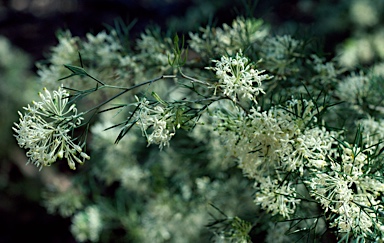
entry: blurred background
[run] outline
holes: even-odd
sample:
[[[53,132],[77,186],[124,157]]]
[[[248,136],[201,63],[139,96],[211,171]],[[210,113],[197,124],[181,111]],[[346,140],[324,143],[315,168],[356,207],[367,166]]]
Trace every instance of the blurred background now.
[[[244,0],[125,0],[0,0],[0,137],[0,242],[21,242],[26,238],[31,241],[48,242],[75,242],[69,230],[70,220],[48,214],[41,204],[41,190],[52,175],[48,172],[41,173],[35,166],[24,164],[27,160],[23,151],[17,145],[12,135],[12,125],[18,118],[17,110],[20,110],[36,96],[39,84],[34,63],[44,59],[51,47],[57,43],[55,36],[58,30],[70,30],[73,36],[84,37],[87,32],[97,33],[109,26],[113,26],[117,18],[127,23],[136,21],[131,32],[133,41],[146,26],[155,24],[160,26],[164,32],[169,30],[181,33],[198,30],[198,27],[212,23],[218,25],[229,23],[238,15],[251,16],[262,19],[271,26],[272,31],[277,34],[285,32],[298,33],[305,36],[317,37],[327,55],[334,56],[339,48],[343,48],[343,44],[368,33],[374,34],[382,22],[380,10],[381,1],[366,0],[360,1],[338,0],[262,0],[258,1]],[[375,61],[375,58],[368,58],[364,64]]]

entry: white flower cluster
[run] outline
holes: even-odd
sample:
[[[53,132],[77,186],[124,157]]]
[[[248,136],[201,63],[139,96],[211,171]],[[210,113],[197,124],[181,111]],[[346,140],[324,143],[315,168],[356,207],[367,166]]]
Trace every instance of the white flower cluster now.
[[[272,107],[266,111],[261,111],[260,107],[253,107],[248,115],[244,115],[239,109],[224,113],[218,113],[218,119],[224,122],[218,124],[226,145],[229,155],[237,158],[239,166],[245,175],[255,181],[254,186],[256,190],[255,203],[274,215],[279,214],[286,218],[290,218],[302,201],[297,195],[298,186],[303,184],[295,180],[290,180],[286,177],[295,174],[297,178],[303,177],[314,171],[323,171],[328,165],[328,156],[332,155],[337,144],[334,138],[339,135],[335,132],[328,131],[323,127],[313,126],[317,121],[316,115],[323,110],[311,101],[291,99],[283,106]]]
[[[331,227],[337,227],[339,233],[352,233],[356,236],[384,235],[384,232],[380,233],[384,227],[382,222],[375,220],[384,209],[379,198],[384,189],[381,171],[371,172],[369,165],[372,156],[376,151],[374,143],[380,142],[381,133],[376,123],[365,121],[367,138],[373,138],[363,150],[356,146],[347,145],[343,142],[339,142],[334,138],[343,139],[338,133],[328,131],[323,127],[310,125],[317,123],[316,114],[322,111],[322,107],[318,107],[311,101],[294,99],[287,102],[285,106],[273,107],[266,111],[261,111],[260,107],[253,107],[248,115],[244,116],[240,110],[223,113],[218,113],[219,122],[219,129],[226,142],[229,155],[235,156],[244,174],[255,181],[255,203],[265,210],[273,215],[279,214],[288,219],[294,214],[303,199],[296,196],[302,193],[304,183],[310,195],[315,198],[328,214],[328,219]],[[294,174],[293,179],[287,179]]]
[[[137,47],[139,51],[138,56],[137,54],[138,61],[141,61],[147,65],[152,65],[160,68],[160,71],[163,71],[169,68],[168,65],[168,59],[173,59],[174,55],[171,50],[172,50],[172,40],[169,38],[162,38],[159,30],[152,30],[147,29],[144,33],[142,33],[137,41]]]
[[[298,52],[298,48],[303,44],[302,42],[293,38],[289,35],[282,35],[284,36],[279,36],[267,38],[265,42],[265,47],[266,47],[263,51],[265,55],[265,58],[269,60],[288,60],[291,58],[293,58],[293,54]]]
[[[255,202],[263,208],[275,214],[280,214],[287,218],[294,212],[300,200],[295,196],[296,190],[294,183],[287,183],[285,178],[288,174],[293,173],[303,176],[306,169],[323,168],[326,164],[326,157],[335,142],[333,138],[336,134],[317,127],[310,128],[310,123],[317,121],[315,116],[322,108],[316,108],[312,101],[300,100],[292,100],[287,102],[286,107],[273,107],[266,111],[260,111],[260,108],[253,108],[248,116],[239,116],[234,112],[229,115],[219,114],[219,119],[226,121],[219,125],[222,135],[225,139],[229,153],[238,159],[239,166],[248,177],[255,180],[255,186],[257,190]]]
[[[313,60],[309,61],[308,60],[309,64],[313,66],[313,68],[318,75],[316,75],[313,79],[315,83],[319,78],[321,81],[322,85],[326,85],[338,81],[337,78],[338,76],[341,72],[337,67],[335,62],[331,61],[324,61],[326,60],[314,54],[310,56]]]
[[[79,56],[78,57],[79,45],[80,39],[76,37],[73,37],[69,30],[58,35],[58,44],[55,46],[51,48],[52,55],[50,60],[53,65],[59,68],[64,68],[63,65],[75,62],[78,60]]]
[[[230,57],[224,56],[219,60],[212,60],[216,63],[215,67],[207,67],[207,69],[213,70],[219,80],[215,90],[215,95],[218,88],[219,89],[222,90],[223,94],[231,98],[234,102],[238,101],[239,97],[248,99],[257,103],[256,98],[259,93],[264,93],[262,87],[262,81],[266,80],[270,78],[267,74],[261,75],[264,71],[260,71],[253,68],[251,64],[249,59],[243,56],[241,51],[237,53],[235,57]]]
[[[20,69],[24,68],[27,69],[29,64],[29,58],[25,53],[18,49],[14,46],[12,44],[5,36],[0,36],[0,55],[8,58],[2,58],[0,61],[0,67],[6,71],[9,69],[9,71],[16,69]]]
[[[369,29],[363,32],[359,30],[355,37],[347,40],[343,44],[338,50],[338,55],[337,55],[339,63],[344,67],[349,69],[353,69],[361,65],[370,65],[374,62],[383,61],[384,59],[384,48],[382,44],[382,40],[384,36],[384,29],[381,27],[374,30]],[[381,9],[383,8],[376,5],[383,3],[380,1],[376,1],[375,8]]]
[[[112,64],[117,64],[117,58],[121,52],[123,48],[117,40],[118,38],[115,30],[108,34],[105,30],[95,35],[89,34],[88,32],[86,36],[87,40],[83,42],[81,50],[82,58],[85,58],[87,60],[98,60],[98,65],[103,66],[109,66]]]
[[[107,80],[110,85],[120,86],[128,82],[135,83],[134,77],[138,74],[141,76],[142,70],[136,62],[136,57],[129,55],[122,45],[117,35],[116,31],[107,32],[103,31],[95,35],[88,33],[85,40],[82,40],[78,37],[73,36],[68,30],[58,35],[58,45],[51,49],[51,57],[45,62],[37,63],[38,70],[37,72],[43,84],[49,89],[56,87],[56,81],[68,76],[72,73],[63,65],[68,65],[79,66],[83,65],[88,74],[96,77],[100,80]],[[90,80],[86,80],[81,76],[76,76],[65,80],[67,87],[74,87],[78,90],[85,90],[94,87],[95,83]],[[81,63],[79,55],[81,56]]]
[[[69,71],[65,68],[64,64],[75,64],[79,58],[79,53],[78,55],[79,47],[79,38],[73,37],[69,31],[67,31],[58,35],[58,44],[51,49],[51,57],[48,64],[44,63],[37,63],[36,65],[38,69],[37,73],[39,76],[42,83],[49,89],[57,86],[56,81],[68,75]]]
[[[82,164],[85,159],[91,159],[83,150],[81,146],[75,144],[69,133],[75,128],[80,125],[83,119],[77,112],[75,104],[69,105],[69,93],[61,87],[52,94],[45,88],[43,93],[38,93],[42,101],[38,102],[33,102],[33,106],[24,107],[26,114],[19,112],[20,118],[13,128],[17,140],[20,147],[29,150],[26,154],[28,158],[28,163],[34,164],[38,167],[48,166],[60,159],[64,158],[67,159],[69,167],[75,169],[75,162]]]
[[[353,0],[349,10],[350,18],[357,26],[371,27],[378,23],[380,18],[380,13],[379,9],[381,9],[380,4],[382,8],[382,2],[381,4],[377,2],[373,1],[365,0]]]
[[[140,100],[136,97],[140,105],[139,111],[137,113],[137,120],[136,124],[139,125],[142,131],[143,135],[147,138],[148,146],[152,144],[158,144],[160,149],[166,146],[169,146],[169,142],[171,138],[175,135],[175,126],[169,122],[169,118],[176,116],[172,111],[166,109],[160,104],[153,107],[148,100],[144,98]],[[147,130],[151,128],[152,131],[149,135]]]
[[[42,192],[42,197],[45,199],[43,203],[49,213],[52,214],[57,213],[64,217],[70,217],[76,213],[79,210],[84,207],[86,200],[86,196],[83,192],[79,190],[78,186],[71,183],[63,183],[63,177],[56,177],[58,183],[52,183],[48,189]],[[68,181],[70,180],[66,178]],[[61,184],[65,184],[64,186]]]
[[[190,39],[189,43],[192,49],[202,55],[210,54],[212,56],[228,54],[233,55],[241,49],[243,49],[263,40],[268,34],[268,28],[264,27],[262,20],[252,19],[247,19],[239,17],[233,21],[231,26],[224,24],[222,28],[213,28],[208,26],[205,28],[200,28],[201,36],[197,33],[189,32]]]
[[[337,93],[341,99],[341,100],[349,102],[352,104],[361,104],[363,103],[363,99],[368,95],[370,91],[369,82],[369,78],[365,75],[362,73],[352,73],[351,75],[347,77],[341,82],[339,84],[337,88]]]
[[[383,211],[383,207],[380,196],[384,191],[384,185],[383,181],[379,179],[383,176],[381,172],[371,173],[368,167],[369,161],[369,155],[373,151],[365,150],[361,150],[357,147],[347,146],[340,145],[341,153],[333,156],[328,165],[331,170],[316,171],[311,179],[305,182],[310,189],[310,194],[319,201],[326,212],[331,212],[329,218],[332,222],[330,226],[337,227],[340,233],[348,233],[353,232],[355,236],[360,235],[364,236],[371,235],[375,230],[376,234],[381,231],[381,235],[384,235],[384,226],[382,221],[373,219],[377,218]]]
[[[100,210],[97,206],[93,205],[94,206],[89,206],[83,211],[77,213],[72,219],[71,231],[74,236],[78,242],[88,242],[86,241],[94,242],[99,242],[100,233],[103,227],[103,225],[101,217]]]
[[[260,56],[262,58],[264,66],[268,67],[268,71],[275,74],[278,79],[286,79],[287,75],[292,75],[292,73],[298,72],[299,67],[295,63],[296,59],[300,58],[299,52],[303,47],[303,42],[295,39],[288,35],[281,36],[269,37],[268,36],[262,44]]]
[[[356,125],[360,125],[364,133],[367,137],[367,141],[371,143],[367,145],[369,146],[377,144],[381,144],[384,137],[384,120],[382,119],[378,119],[378,120],[371,118],[373,117],[369,117],[364,119],[358,120]]]
[[[284,217],[288,218],[295,212],[296,206],[300,201],[296,196],[296,192],[295,187],[288,182],[287,181],[281,182],[276,179],[272,179],[268,176],[269,177],[263,177],[257,182],[259,186],[259,191],[255,195],[255,203],[259,205],[265,209],[273,215],[280,214]]]
[[[137,147],[140,139],[140,135],[137,135],[134,131],[130,132],[129,136],[125,136],[121,141],[113,146],[109,146],[114,143],[117,135],[113,129],[107,129],[115,124],[109,120],[111,118],[104,114],[100,118],[100,119],[91,129],[94,139],[91,145],[91,149],[95,151],[102,151],[97,158],[102,159],[102,168],[104,169],[98,171],[98,177],[104,180],[106,185],[110,185],[117,181],[121,183],[122,187],[129,190],[133,190],[137,192],[144,192],[148,190],[148,186],[144,181],[149,176],[149,172],[139,164],[137,156],[134,152],[134,148]]]

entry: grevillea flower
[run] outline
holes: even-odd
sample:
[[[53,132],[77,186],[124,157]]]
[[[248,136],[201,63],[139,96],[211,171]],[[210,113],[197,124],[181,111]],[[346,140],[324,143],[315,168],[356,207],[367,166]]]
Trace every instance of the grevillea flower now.
[[[382,180],[382,173],[378,171],[372,174],[371,168],[365,166],[372,162],[369,157],[372,152],[367,149],[362,150],[358,147],[353,145],[343,146],[339,147],[339,154],[330,159],[329,171],[316,171],[313,177],[309,180],[305,182],[310,190],[310,194],[318,200],[322,206],[325,212],[329,212],[331,222],[330,227],[337,227],[340,233],[348,233],[352,232],[356,235],[361,235],[365,236],[370,235],[374,232],[383,231],[384,227],[383,222],[375,219],[382,213],[383,208],[380,196],[384,191],[384,184]]]
[[[74,129],[80,125],[83,119],[77,112],[75,104],[69,105],[69,92],[61,88],[51,94],[46,88],[43,93],[39,93],[41,100],[40,102],[32,102],[33,106],[24,107],[25,113],[19,112],[20,118],[13,128],[15,132],[15,136],[20,147],[28,150],[26,154],[28,158],[28,163],[34,164],[38,167],[48,166],[60,159],[64,158],[67,159],[69,167],[75,169],[75,162],[82,164],[85,159],[91,159],[83,150],[81,145],[76,144],[70,134]]]
[[[267,75],[261,75],[264,71],[257,70],[253,68],[251,64],[249,59],[243,56],[241,51],[234,57],[230,57],[224,56],[219,60],[214,60],[217,66],[213,67],[207,67],[207,69],[211,69],[215,71],[218,79],[218,87],[223,90],[223,94],[231,98],[235,103],[239,97],[246,98],[255,102],[256,103],[256,98],[259,93],[264,93],[262,87],[262,81],[272,78]]]
[[[137,123],[140,127],[144,136],[146,137],[148,142],[148,146],[152,144],[158,144],[160,149],[166,146],[168,146],[171,139],[175,134],[175,128],[173,123],[168,120],[175,116],[174,111],[166,109],[160,103],[154,106],[150,105],[149,101],[145,99],[140,100],[136,97],[141,106],[140,107],[140,112],[137,113]],[[147,130],[151,127],[151,133]]]

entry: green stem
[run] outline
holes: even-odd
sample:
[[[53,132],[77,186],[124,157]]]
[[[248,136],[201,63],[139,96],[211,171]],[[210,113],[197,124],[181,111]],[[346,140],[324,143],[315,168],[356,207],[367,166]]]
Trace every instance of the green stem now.
[[[127,92],[134,89],[145,85],[150,84],[159,80],[169,78],[176,78],[176,76],[174,75],[162,75],[162,76],[151,80],[132,86],[128,88],[121,87],[117,86],[109,86],[111,85],[101,86],[104,87],[115,88],[119,89],[123,89],[121,92],[115,95],[101,103],[94,107],[86,111],[81,113],[81,115],[86,114],[94,110],[99,109],[99,108],[113,100]]]

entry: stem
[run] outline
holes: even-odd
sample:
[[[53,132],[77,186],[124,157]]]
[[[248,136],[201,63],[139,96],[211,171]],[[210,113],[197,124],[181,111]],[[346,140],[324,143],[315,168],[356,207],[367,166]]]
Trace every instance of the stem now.
[[[180,68],[179,67],[179,72],[183,78],[190,80],[191,80],[192,83],[199,83],[205,85],[207,85],[209,88],[211,85],[210,83],[199,80],[186,75],[182,72]]]
[[[179,67],[179,72],[183,78],[185,78],[189,80],[191,80],[192,83],[199,83],[205,85],[207,85],[209,87],[213,86],[210,83],[199,80],[188,76],[183,73]],[[239,103],[237,102],[234,103],[241,108],[246,114],[248,114],[248,110]],[[223,98],[231,100],[233,102],[231,98],[230,97],[226,95],[226,96],[223,97]]]
[[[163,75],[159,77],[136,85],[132,86],[128,88],[121,87],[117,86],[113,86],[107,85],[101,87],[115,88],[119,89],[123,89],[124,90],[94,107],[82,113],[83,114],[85,114],[94,110],[97,109],[113,100],[127,92],[134,89],[145,85],[150,84],[159,80],[169,78],[176,78],[176,75]]]
[[[105,86],[107,85],[103,82],[99,80],[88,74],[87,76],[94,80],[98,83],[103,86]]]

